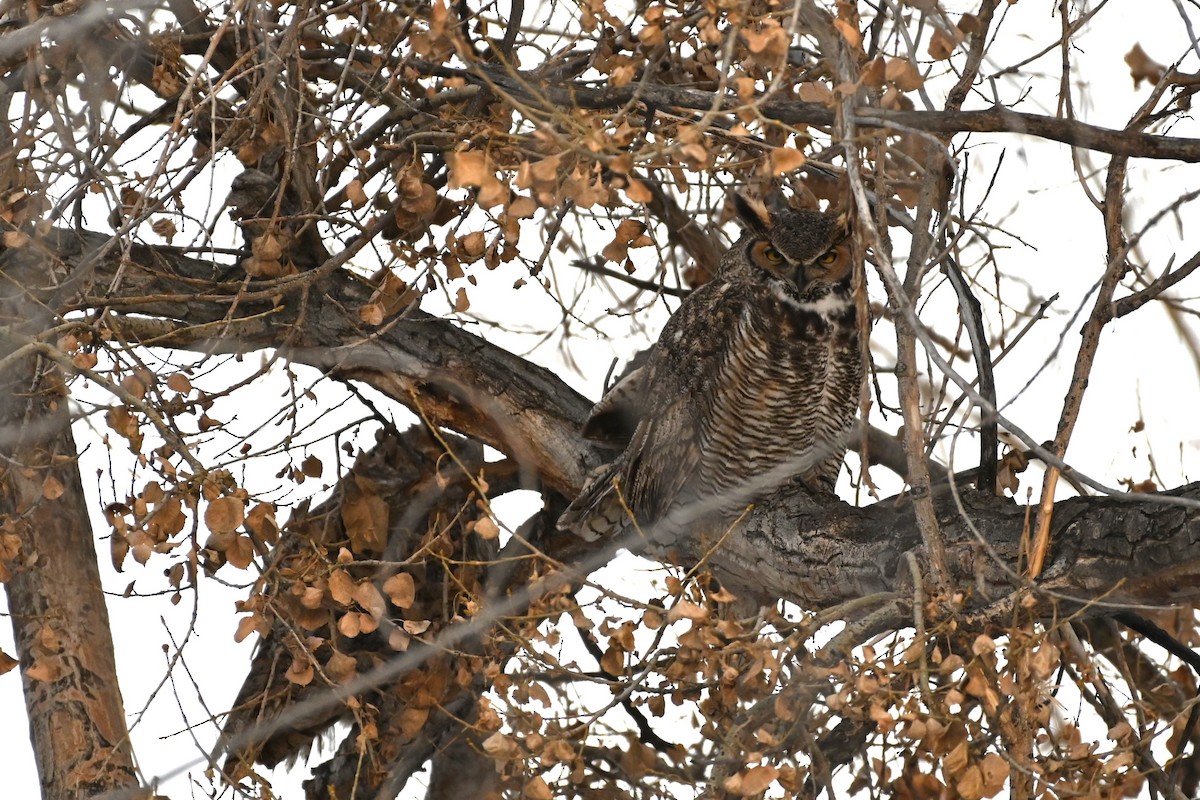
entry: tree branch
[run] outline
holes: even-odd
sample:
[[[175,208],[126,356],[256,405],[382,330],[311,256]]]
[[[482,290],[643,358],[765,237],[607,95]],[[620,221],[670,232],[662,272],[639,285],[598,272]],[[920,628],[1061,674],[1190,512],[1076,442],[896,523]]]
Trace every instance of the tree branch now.
[[[1120,156],[1200,162],[1200,139],[1156,135],[1133,131],[1122,131],[1054,117],[1013,111],[1002,107],[968,111],[923,111],[888,110],[862,106],[854,108],[853,117],[856,126],[920,131],[933,134],[984,133],[1008,133],[1026,135],[1061,142],[1068,145]],[[520,103],[550,113],[566,106],[588,109],[614,109],[638,102],[662,108],[733,111],[747,104],[735,97],[718,97],[712,92],[642,82],[621,87],[596,88],[583,82],[548,85],[534,74],[514,70],[505,72],[483,68],[463,69],[413,60],[412,67],[427,75],[462,78],[475,83],[492,86]],[[755,106],[763,117],[790,125],[834,125],[834,109],[817,102],[772,100]]]

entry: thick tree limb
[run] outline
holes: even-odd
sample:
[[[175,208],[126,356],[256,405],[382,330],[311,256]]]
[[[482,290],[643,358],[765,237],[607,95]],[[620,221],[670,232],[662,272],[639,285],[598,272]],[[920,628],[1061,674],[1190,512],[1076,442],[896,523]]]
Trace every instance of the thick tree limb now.
[[[866,508],[811,503],[792,495],[766,504],[752,514],[745,529],[731,534],[709,560],[724,583],[736,593],[783,597],[808,607],[822,607],[877,593],[908,591],[911,584],[903,554],[912,551],[923,557],[910,503],[885,501]],[[1186,508],[1155,503],[1155,495],[1074,498],[1055,504],[1053,545],[1041,580],[1027,586],[1039,597],[1043,613],[1105,612],[1131,604],[1174,605],[1200,600],[1200,515]],[[1009,500],[972,492],[962,496],[962,511],[945,495],[936,504],[946,543],[948,566],[955,586],[971,590],[967,605],[978,606],[1000,601],[1023,584],[1016,576],[1021,559],[1021,537],[1027,509]],[[679,549],[683,560],[704,556],[703,543],[686,541]],[[1193,483],[1166,494],[1200,499],[1200,484]]]
[[[528,466],[526,486],[536,478],[562,494],[573,493],[600,458],[577,434],[592,404],[550,373],[449,323],[414,309],[376,329],[361,323],[356,311],[370,300],[372,286],[348,274],[338,273],[306,294],[287,289],[307,283],[306,276],[262,283],[260,291],[240,292],[241,281],[221,284],[213,277],[225,268],[170,248],[132,247],[124,255],[115,249],[100,256],[95,275],[97,285],[107,287],[104,295],[84,296],[70,306],[78,310],[101,308],[157,315],[168,321],[145,325],[130,319],[126,332],[144,343],[212,352],[244,352],[277,347],[291,360],[346,378],[363,380],[440,424],[502,450]],[[107,236],[55,229],[43,242],[6,254],[11,259],[39,258],[44,252],[71,270],[95,257]],[[235,304],[237,319],[228,318]]]

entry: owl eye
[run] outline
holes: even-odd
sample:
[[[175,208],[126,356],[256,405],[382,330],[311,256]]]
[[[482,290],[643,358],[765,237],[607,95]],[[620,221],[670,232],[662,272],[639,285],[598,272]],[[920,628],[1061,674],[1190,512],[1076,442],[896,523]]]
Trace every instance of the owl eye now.
[[[784,256],[768,242],[763,241],[759,241],[754,243],[750,251],[750,256],[755,263],[762,268],[775,271],[777,267],[785,262]]]
[[[817,263],[826,266],[831,265],[837,261],[838,257],[837,251],[831,250],[817,258]]]

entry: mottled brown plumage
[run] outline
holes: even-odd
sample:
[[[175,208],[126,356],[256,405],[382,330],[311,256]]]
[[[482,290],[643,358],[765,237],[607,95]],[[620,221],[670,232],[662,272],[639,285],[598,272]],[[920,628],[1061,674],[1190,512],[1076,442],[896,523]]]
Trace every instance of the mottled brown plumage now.
[[[813,488],[832,491],[845,450],[845,435],[854,419],[862,376],[857,316],[851,296],[852,264],[844,224],[831,214],[787,208],[779,198],[770,211],[739,201],[748,232],[722,256],[715,278],[688,296],[665,326],[645,365],[621,380],[597,406],[589,425],[607,438],[637,420],[626,449],[611,463],[596,473],[559,521],[559,526],[590,540],[627,529],[631,512],[643,533],[663,545],[686,532],[718,532],[756,501],[797,476]]]

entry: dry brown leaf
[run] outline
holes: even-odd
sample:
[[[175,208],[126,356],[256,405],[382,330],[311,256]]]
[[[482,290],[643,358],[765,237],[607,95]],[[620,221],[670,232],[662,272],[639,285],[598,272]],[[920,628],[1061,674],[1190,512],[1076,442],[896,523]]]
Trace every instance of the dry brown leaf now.
[[[400,728],[403,736],[407,739],[415,738],[428,720],[430,711],[428,707],[419,707],[410,705],[404,709],[400,716]]]
[[[620,263],[626,260],[629,249],[643,247],[651,245],[652,241],[645,233],[646,228],[644,223],[639,220],[625,219],[620,222],[615,230],[613,240],[601,251],[604,258],[614,263]]]
[[[947,753],[942,762],[943,769],[950,775],[957,775],[967,766],[969,755],[968,743],[964,740],[958,744]]]
[[[892,58],[887,61],[885,76],[887,80],[895,84],[897,88],[904,92],[913,91],[920,88],[924,83],[924,79],[915,64],[907,59],[899,58]]]
[[[354,179],[346,187],[346,195],[352,208],[357,209],[367,205],[368,199],[364,190],[362,181],[358,179]]]
[[[121,380],[120,384],[121,388],[133,397],[140,400],[145,398],[148,389],[149,381],[145,380],[142,376],[134,375],[128,375]]]
[[[1014,449],[1005,454],[1000,461],[997,473],[997,480],[996,491],[1001,497],[1006,490],[1015,494],[1019,487],[1019,480],[1016,476],[1028,467],[1028,458],[1022,451]]]
[[[795,148],[789,147],[778,147],[771,151],[770,157],[771,165],[771,175],[776,176],[791,172],[804,164],[807,159],[803,152]]]
[[[778,769],[771,765],[763,765],[750,768],[743,773],[740,788],[741,796],[747,796],[759,794],[767,790],[772,783],[779,777]]]
[[[668,621],[673,622],[681,619],[685,619],[693,621],[703,621],[708,619],[710,615],[710,610],[689,601],[681,601],[673,606],[668,613]]]
[[[482,257],[486,248],[486,240],[483,231],[475,231],[462,238],[459,242],[461,251],[464,256],[467,263],[473,262]]]
[[[660,24],[647,24],[638,32],[637,37],[640,44],[647,50],[651,50],[663,44],[665,39],[664,32]]]
[[[1101,773],[1107,775],[1112,775],[1132,767],[1134,763],[1134,754],[1128,750],[1123,750],[1109,758],[1102,766]]]
[[[12,230],[4,231],[3,238],[4,247],[11,249],[19,249],[27,245],[31,238],[22,231]]]
[[[644,626],[650,629],[655,630],[662,627],[664,623],[664,618],[660,608],[650,607],[644,611],[642,621]]]
[[[169,244],[173,241],[173,239],[177,232],[176,224],[171,220],[163,218],[155,221],[151,226],[152,230]]]
[[[833,25],[850,47],[856,49],[861,46],[862,38],[860,31],[848,21],[839,18],[833,21]]]
[[[215,533],[232,533],[244,522],[244,504],[239,498],[226,496],[217,498],[209,502],[204,515],[204,521],[209,530]]]
[[[338,631],[344,636],[348,638],[356,638],[363,630],[362,622],[364,617],[358,612],[347,612],[338,619],[337,626]]]
[[[280,529],[275,517],[275,509],[273,504],[260,502],[253,507],[247,515],[246,526],[262,543],[273,544],[279,539]]]
[[[177,372],[170,375],[166,382],[168,388],[182,395],[188,395],[192,390],[192,386],[187,376],[182,373]]]
[[[357,672],[357,663],[355,658],[340,652],[335,651],[329,658],[324,666],[324,670],[334,681],[344,682],[354,677]]]
[[[743,30],[742,34],[751,53],[762,58],[765,63],[770,64],[780,61],[786,57],[790,38],[787,33],[776,20],[768,18],[763,22],[762,27],[757,30]]]
[[[373,327],[381,325],[384,319],[383,307],[377,303],[370,303],[361,307],[358,312],[360,320]]]
[[[534,775],[532,779],[521,788],[521,796],[527,800],[552,800],[554,795],[551,791],[550,786],[540,775]]]
[[[996,642],[990,637],[984,634],[981,634],[973,640],[971,647],[973,653],[978,656],[993,653],[997,648]]]
[[[61,497],[65,492],[65,488],[62,482],[53,474],[47,474],[43,482],[41,491],[42,497],[48,500],[55,500]]]
[[[532,218],[537,209],[537,204],[535,200],[529,197],[519,195],[515,195],[512,199],[508,206],[508,215],[519,219]]]
[[[829,87],[823,83],[817,82],[802,82],[797,88],[797,92],[800,99],[805,102],[809,102],[820,103],[826,105],[832,105],[836,99]]]
[[[383,585],[383,590],[388,596],[392,603],[399,608],[406,609],[412,606],[415,600],[415,581],[409,573],[400,572],[387,579]]]
[[[381,551],[386,543],[389,518],[389,509],[386,502],[373,492],[365,492],[354,482],[344,498],[341,509],[342,520],[350,540],[353,551],[360,554],[370,551]]]
[[[1044,640],[1034,651],[1032,657],[1028,662],[1034,677],[1040,680],[1046,680],[1057,669],[1059,658],[1058,648]]]
[[[187,516],[184,512],[181,498],[175,497],[168,500],[155,510],[147,521],[152,533],[161,541],[182,531],[187,521]]]
[[[869,718],[875,723],[878,730],[885,733],[892,730],[897,722],[885,708],[876,702],[871,702],[869,710]]]
[[[124,535],[119,534],[115,532],[110,538],[110,559],[114,569],[118,572],[123,572],[123,562],[128,555],[130,549],[127,541]],[[4,563],[0,561],[0,566]],[[7,572],[6,568],[2,571]]]
[[[625,189],[625,193],[631,202],[642,204],[650,203],[653,199],[653,194],[642,181],[635,179],[630,179],[628,184]]]
[[[984,795],[984,783],[981,769],[976,765],[970,765],[957,780],[955,784],[959,797],[963,800],[980,800]]]
[[[449,168],[448,187],[454,188],[479,187],[490,181],[495,181],[495,170],[486,153],[479,151],[473,151],[469,150],[446,154],[446,161]]]
[[[978,16],[970,13],[964,13],[960,18],[956,26],[964,35],[971,35],[983,33],[983,26]]]
[[[878,89],[884,86],[887,63],[882,56],[877,56],[861,71],[859,80],[860,84],[871,88]]]
[[[348,606],[354,598],[355,582],[346,570],[336,569],[330,573],[328,580],[329,596],[337,603],[342,606]]]
[[[1139,43],[1135,43],[1131,49],[1124,57],[1124,61],[1130,68],[1130,73],[1136,89],[1143,80],[1155,85],[1162,80],[1167,68],[1149,57]]]
[[[961,33],[955,27],[954,36],[940,28],[936,28],[932,35],[928,47],[928,54],[935,60],[944,60],[949,58],[953,53],[962,37]]]
[[[310,659],[306,656],[294,657],[285,675],[288,681],[300,686],[305,686],[312,682],[315,675],[315,671]]]
[[[682,146],[679,151],[682,160],[692,168],[698,171],[705,169],[708,165],[710,160],[710,154],[705,145],[699,142],[694,142]]]
[[[983,774],[983,791],[985,798],[994,798],[1004,787],[1004,782],[1008,781],[1008,777],[1013,768],[1000,753],[988,753],[979,764],[979,769]]]
[[[496,732],[482,742],[482,746],[485,753],[494,759],[503,759],[514,758],[520,754],[520,748],[512,738],[500,732]]]
[[[314,586],[304,585],[299,591],[299,602],[302,608],[310,610],[317,609],[323,605],[326,594],[325,589],[319,586]],[[293,588],[293,592],[297,591]]]
[[[618,645],[614,645],[609,647],[600,660],[600,666],[607,674],[615,676],[621,675],[624,670],[624,661],[625,651]]]
[[[253,562],[256,552],[253,542],[248,536],[240,535],[234,537],[223,551],[228,563],[239,569],[245,569]]]
[[[373,620],[381,618],[386,612],[386,604],[382,595],[372,581],[365,580],[356,584],[354,591],[354,600],[364,609],[368,612]]]
[[[560,739],[551,739],[545,743],[538,754],[541,761],[549,766],[558,763],[571,763],[576,758],[576,753],[570,744]],[[544,705],[550,706],[548,697]]]
[[[308,477],[319,478],[323,473],[323,465],[320,459],[313,455],[310,455],[301,462],[301,472]]]
[[[483,517],[476,521],[473,529],[475,533],[485,540],[492,540],[497,538],[500,532],[496,523],[490,517]]]

